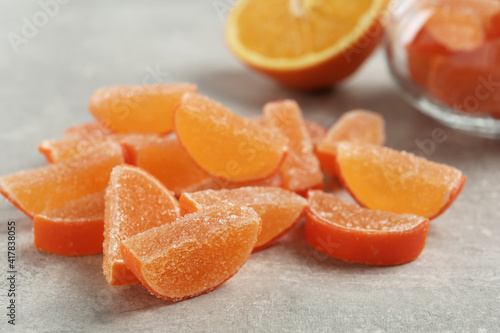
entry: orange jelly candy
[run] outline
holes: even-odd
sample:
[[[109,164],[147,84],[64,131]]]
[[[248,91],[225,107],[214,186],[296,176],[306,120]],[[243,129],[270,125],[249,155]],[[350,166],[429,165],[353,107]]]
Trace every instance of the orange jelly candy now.
[[[128,151],[130,152],[132,163],[149,172],[164,184],[170,190],[179,195],[195,185],[211,179],[209,175],[195,164],[186,152],[181,146],[175,137],[170,137],[164,138],[152,137],[132,138],[124,139],[123,143]]]
[[[465,182],[465,176],[457,169],[447,165],[435,163],[407,152],[400,152],[389,148],[368,144],[363,144],[348,142],[338,143],[336,160],[337,172],[339,179],[344,186],[360,204],[369,208],[382,210],[401,214],[405,213],[418,215],[432,219],[444,212],[458,196]]]
[[[189,93],[184,95],[174,115],[175,130],[179,141],[198,166],[215,177],[230,181],[241,182],[261,179],[269,177],[278,171],[286,155],[286,138],[271,130],[260,126],[251,120],[237,115],[218,103],[203,96],[193,93]]]
[[[106,192],[104,225],[103,266],[104,275],[110,285],[124,285],[138,282],[137,278],[132,274],[123,261],[120,251],[120,245],[125,239],[150,229],[173,221],[180,216],[180,212],[177,201],[169,191],[156,179],[140,168],[126,165],[122,165],[113,169]]]
[[[68,128],[64,131],[63,138],[72,138],[85,139],[91,137],[103,137],[112,134],[110,130],[97,122],[91,122],[72,126]]]
[[[37,249],[48,252],[61,255],[74,256],[98,254],[102,253],[103,248],[104,214],[104,191],[89,195],[69,203],[59,208],[35,216],[33,221],[34,235],[34,244]]]
[[[262,230],[256,242],[254,252],[261,250],[267,247],[284,235],[296,225],[302,216],[307,205],[307,200],[296,194],[279,188],[261,187],[243,187],[237,189],[216,191],[210,190],[192,193],[185,193],[180,197],[181,213],[184,214],[198,211],[204,208],[218,205],[228,203],[236,205],[247,206],[254,209],[262,219]]]
[[[428,91],[431,96],[456,109],[472,114],[488,114],[496,118],[500,118],[500,77],[500,40],[483,44],[482,46],[473,51],[457,53],[446,58],[442,57],[438,57],[434,62],[429,76]]]
[[[322,125],[313,121],[306,119],[304,119],[304,124],[312,143],[315,148],[326,135],[327,133],[327,129]]]
[[[435,58],[440,55],[445,56],[451,54],[451,51],[437,41],[437,39],[432,36],[424,26],[417,34],[411,43],[406,46],[408,57],[408,65],[410,74],[417,83],[424,88],[427,87],[428,78],[431,71],[432,64]]]
[[[239,183],[230,182],[212,177],[196,165],[187,153],[180,145],[178,141],[175,137],[171,137],[165,138],[153,136],[131,136],[120,141],[125,147],[130,157],[131,163],[140,167],[149,172],[159,180],[169,189],[173,191],[177,197],[186,192],[193,192],[210,189],[233,188],[244,186],[269,186],[280,187],[282,183],[281,178],[279,174],[262,180]]]
[[[305,195],[308,189],[323,187],[323,175],[320,168],[319,162],[314,152],[314,148],[306,128],[304,122],[300,108],[296,102],[292,100],[284,100],[265,104],[263,112],[265,122],[268,127],[284,136],[288,139],[288,154],[281,168],[280,172],[283,178],[283,188]]]
[[[322,141],[318,144],[316,153],[323,169],[330,174],[335,175],[335,171],[336,152],[338,143],[344,141],[376,144],[377,145],[383,145],[385,141],[384,119],[377,113],[364,110],[353,110],[345,113],[339,118],[329,130],[327,134]]]
[[[58,164],[49,165],[27,171],[23,171],[0,178],[0,192],[17,207],[31,217],[61,207],[70,202],[90,194],[102,191],[106,188],[112,168],[117,165],[122,164],[124,160],[121,146],[117,143],[105,142],[95,148],[86,154],[76,156]]]
[[[197,213],[189,214],[171,223],[144,232],[124,240],[121,245],[121,252],[126,264],[152,294],[168,300],[178,301],[209,292],[221,285],[235,274],[248,259],[254,247],[261,225],[261,220],[255,211],[249,207],[229,206],[222,206],[208,208]]]
[[[60,139],[54,139],[42,140],[38,147],[38,149],[45,157],[48,163],[58,163],[66,160],[74,156],[85,154],[103,142],[116,142],[121,144],[125,139],[132,140],[138,140],[144,137],[158,137],[154,135],[128,134],[110,134],[112,135],[100,136],[89,136],[84,138],[76,137],[68,137]],[[131,163],[129,152],[126,148],[124,152],[125,162],[127,163]]]
[[[196,92],[196,86],[189,84],[178,84],[145,85],[141,86],[119,86],[103,88],[94,93],[90,100],[89,109],[100,124],[116,133],[152,133],[161,135],[169,133],[173,130],[172,118],[173,111],[176,105],[185,92]]]
[[[334,258],[350,262],[373,265],[383,266],[404,264],[414,260],[418,257],[424,248],[430,221],[423,217],[407,214],[400,215],[382,211],[366,209],[353,204],[346,203],[334,196],[320,191],[309,191],[309,208],[306,221],[305,230],[306,238],[310,245]]]
[[[327,132],[326,128],[322,125],[316,122],[307,119],[303,119],[304,124],[312,143],[314,147],[323,139]],[[262,126],[267,126],[263,117],[257,117],[253,118],[249,118],[254,121],[258,124]]]

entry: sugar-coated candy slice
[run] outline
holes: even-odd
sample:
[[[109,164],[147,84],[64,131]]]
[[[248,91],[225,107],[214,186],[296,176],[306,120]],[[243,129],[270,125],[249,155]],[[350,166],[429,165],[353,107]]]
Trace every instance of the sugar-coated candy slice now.
[[[105,136],[93,135],[86,137],[71,136],[60,139],[47,139],[40,142],[38,149],[45,157],[48,163],[58,163],[68,159],[76,155],[80,155],[85,154],[103,142],[116,142],[121,144],[126,140],[139,140],[145,137],[157,137],[156,135],[148,134],[110,134]],[[130,163],[132,162],[127,149],[125,149],[124,154],[125,162]]]
[[[384,119],[377,113],[365,110],[352,110],[343,114],[332,126],[328,131],[327,135],[323,139],[318,145],[316,152],[323,169],[330,174],[335,175],[335,156],[338,143],[343,141],[347,141],[383,145],[385,141]]]
[[[103,137],[112,134],[112,132],[101,124],[97,122],[88,122],[90,123],[85,123],[71,126],[67,128],[64,132],[63,137],[66,138],[74,138],[85,139],[91,137]]]
[[[61,207],[35,216],[33,221],[34,239],[35,248],[47,252],[61,255],[74,256],[98,254],[102,253],[103,248],[104,216],[104,190],[68,203]]]
[[[255,247],[254,252],[264,249],[291,230],[302,217],[307,205],[307,200],[292,192],[280,188],[262,187],[243,187],[237,189],[216,191],[212,190],[203,191],[192,193],[184,193],[180,198],[181,214],[196,212],[207,207],[217,206],[226,203],[251,207],[258,213],[262,220],[262,230],[258,237]]]
[[[31,217],[35,215],[61,207],[70,202],[90,194],[102,191],[106,188],[112,168],[124,162],[122,149],[119,144],[111,142],[104,142],[85,154],[76,156],[58,164],[49,165],[27,171],[23,171],[0,178],[0,192],[17,207]]]
[[[166,187],[155,178],[140,168],[126,165],[122,165],[113,169],[106,192],[105,205],[103,259],[103,271],[109,285],[124,285],[138,282],[137,278],[132,274],[125,264],[120,252],[120,245],[122,241],[132,236],[147,230],[173,221],[181,214],[176,200]]]
[[[448,165],[435,163],[413,154],[375,145],[349,142],[343,142],[338,145],[336,158],[337,174],[342,184],[360,204],[369,208],[387,211],[402,214],[413,214],[433,219],[446,210],[458,196],[462,189],[465,182],[465,177],[460,170]]]
[[[196,91],[196,86],[190,84],[176,83],[174,84],[144,85],[136,86],[116,86],[103,88],[95,92],[90,100],[89,109],[98,122],[105,127],[116,133],[152,133],[162,135],[173,131],[172,114],[175,107],[184,93]]]
[[[268,103],[264,106],[263,111],[264,121],[269,128],[280,133],[288,139],[288,153],[282,166],[280,172],[283,178],[283,188],[305,195],[308,189],[323,187],[323,175],[321,171],[319,162],[314,152],[314,147],[305,125],[301,110],[297,103],[292,100],[284,100]]]
[[[253,121],[235,114],[220,104],[206,97],[193,93],[187,93],[183,97],[174,114],[175,131],[180,142],[194,161],[204,170],[215,177],[231,181],[238,181],[242,182],[267,178],[277,172],[286,154],[286,138],[281,135],[259,125]]]
[[[233,188],[244,186],[269,186],[280,187],[282,183],[281,176],[277,174],[271,177],[261,180],[245,182],[232,182],[212,177],[193,162],[185,150],[180,145],[176,137],[138,136],[130,136],[120,141],[125,147],[132,164],[139,166],[153,175],[178,196],[185,192],[193,192],[210,189]]]
[[[364,264],[384,266],[403,264],[415,260],[420,254],[424,247],[429,225],[429,219],[423,217],[407,214],[400,215],[387,212],[362,208],[354,204],[345,203],[333,195],[318,191],[309,191],[309,208],[307,214],[305,230],[306,238],[310,245],[334,258],[346,261]]]
[[[220,205],[187,215],[169,224],[154,228],[129,238],[121,243],[121,251],[126,264],[152,294],[168,300],[178,301],[212,291],[233,276],[249,258],[261,227],[261,220],[255,211],[248,207]]]

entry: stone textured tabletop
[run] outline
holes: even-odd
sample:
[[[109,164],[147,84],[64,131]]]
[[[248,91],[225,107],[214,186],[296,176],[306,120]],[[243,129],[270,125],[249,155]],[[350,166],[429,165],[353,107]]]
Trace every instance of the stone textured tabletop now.
[[[0,124],[1,175],[44,165],[44,160],[36,148],[41,139],[60,137],[67,126],[92,120],[87,108],[88,98],[99,86],[184,81],[196,83],[200,91],[244,115],[257,115],[265,102],[289,97],[299,101],[306,117],[328,126],[344,111],[354,108],[368,108],[381,113],[387,121],[388,146],[416,152],[432,160],[453,165],[464,171],[468,178],[464,191],[451,209],[432,223],[425,248],[418,260],[403,266],[380,268],[345,263],[325,257],[307,245],[302,224],[271,248],[253,255],[237,275],[216,291],[184,302],[172,303],[154,298],[141,285],[109,287],[101,272],[101,255],[72,258],[41,253],[33,247],[32,221],[7,202],[0,201],[0,309],[0,331],[38,332],[47,331],[260,331],[354,331],[499,332],[500,325],[500,142],[472,137],[444,127],[408,106],[399,97],[380,51],[352,78],[334,90],[315,94],[302,94],[285,89],[243,67],[229,53],[223,42],[223,20],[231,0],[181,1],[43,1],[1,1],[0,6]],[[16,326],[8,324],[7,221],[16,221]],[[432,132],[438,128],[445,130],[446,141],[432,142]]]

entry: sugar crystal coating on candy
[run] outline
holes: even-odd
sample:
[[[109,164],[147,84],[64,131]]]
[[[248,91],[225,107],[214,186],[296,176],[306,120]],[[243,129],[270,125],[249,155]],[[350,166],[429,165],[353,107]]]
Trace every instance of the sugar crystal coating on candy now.
[[[83,139],[91,137],[103,137],[112,134],[110,130],[97,122],[89,122],[68,127],[64,132],[63,137],[66,138],[76,138]]]
[[[34,244],[37,249],[56,254],[73,256],[80,255],[89,255],[102,253],[104,225],[104,190],[68,203],[61,207],[35,216],[33,221],[34,237]]]
[[[106,200],[104,226],[104,247],[103,270],[107,280],[112,285],[122,285],[139,282],[124,264],[120,251],[120,245],[123,240],[154,227],[172,222],[180,215],[177,201],[169,191],[156,179],[140,168],[126,165],[122,165],[113,169],[106,193]]]
[[[277,172],[286,154],[286,138],[271,130],[257,125],[254,121],[237,115],[218,103],[203,96],[193,93],[187,93],[183,97],[174,114],[176,134],[181,144],[196,163],[204,170],[214,176],[225,180],[242,182],[267,178]]]
[[[271,186],[280,187],[282,183],[281,178],[279,174],[261,180],[245,182],[232,182],[212,177],[198,166],[193,161],[187,153],[180,145],[176,137],[134,136],[121,140],[129,154],[131,162],[149,172],[164,184],[178,196],[185,192],[194,192],[209,189],[234,188],[245,186]]]
[[[152,294],[165,299],[177,301],[209,292],[219,286],[233,276],[247,260],[253,250],[261,225],[261,219],[252,208],[230,205],[221,205],[202,210],[196,213],[189,214],[175,221],[133,236],[122,242],[121,249],[123,256],[127,265],[148,289]]]
[[[302,216],[307,205],[307,200],[296,194],[279,188],[263,187],[243,187],[236,189],[215,191],[211,190],[183,194],[180,199],[181,210],[181,214],[195,212],[206,207],[214,206],[227,203],[247,206],[253,208],[259,215],[262,219],[262,230],[258,238],[254,252],[268,247],[271,243],[285,234],[299,221]]]
[[[143,85],[139,86],[118,86],[102,88],[94,93],[90,100],[89,109],[100,124],[116,133],[152,133],[162,135],[173,131],[172,114],[175,107],[184,93],[196,91],[196,86],[190,84],[176,83],[174,84]]]
[[[429,219],[409,214],[400,215],[388,212],[368,209],[344,202],[333,195],[318,191],[309,191],[309,207],[305,230],[307,240],[315,248],[337,259],[353,262],[374,265],[396,265],[406,263],[417,258],[424,248],[429,224]]]
[[[335,175],[335,156],[338,143],[343,141],[347,141],[383,145],[385,141],[384,119],[377,113],[371,111],[361,110],[352,110],[343,114],[332,126],[322,141],[318,144],[316,152],[322,167],[328,173]]]
[[[266,104],[263,109],[264,121],[268,127],[280,133],[288,139],[288,153],[282,166],[280,172],[283,178],[283,184],[284,188],[299,193],[305,194],[308,189],[315,188],[322,188],[323,184],[323,175],[320,168],[319,162],[314,152],[314,147],[307,131],[300,108],[296,102],[292,100],[282,100],[284,101],[271,102]]]
[[[118,143],[104,142],[85,154],[76,156],[58,164],[49,165],[27,171],[23,171],[0,178],[0,192],[16,206],[30,217],[62,206],[81,197],[104,190],[107,185],[112,168],[124,162],[122,147]]]
[[[375,145],[354,143],[345,141],[338,144],[336,163],[337,175],[344,186],[360,204],[369,208],[382,210],[400,214],[407,213],[430,218],[434,218],[443,212],[456,198],[464,185],[465,177],[460,170],[450,166],[429,161],[413,154]]]

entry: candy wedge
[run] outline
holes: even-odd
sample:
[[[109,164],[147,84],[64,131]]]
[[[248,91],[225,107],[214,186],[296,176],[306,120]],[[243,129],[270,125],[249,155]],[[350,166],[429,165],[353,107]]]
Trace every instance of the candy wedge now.
[[[110,130],[97,122],[88,122],[90,123],[85,123],[72,126],[68,128],[64,131],[63,138],[74,138],[85,139],[91,137],[103,137],[112,134]]]
[[[193,193],[184,193],[180,198],[181,214],[196,212],[207,207],[218,206],[219,204],[230,203],[236,205],[246,206],[254,209],[262,219],[262,230],[258,237],[255,247],[254,252],[264,249],[291,230],[304,214],[307,203],[305,199],[298,195],[282,189],[267,187],[244,187],[236,189],[215,191],[213,190],[202,191]]]
[[[169,191],[155,178],[140,168],[126,165],[122,165],[113,169],[106,192],[104,228],[103,263],[103,271],[109,285],[124,285],[139,282],[125,265],[120,252],[120,245],[122,241],[132,236],[155,227],[172,222],[180,215],[177,201]]]
[[[346,203],[331,194],[320,191],[309,191],[309,207],[306,221],[305,232],[307,240],[311,246],[337,259],[357,263],[382,266],[397,265],[407,263],[416,259],[423,250],[429,226],[429,220],[423,217],[407,214],[401,215],[382,211],[366,209],[353,204]]]
[[[431,219],[436,217],[446,210],[458,196],[465,182],[465,176],[457,169],[448,165],[435,163],[407,152],[401,152],[388,148],[374,145],[343,142],[338,145],[336,158],[337,174],[342,184],[360,204],[368,208],[382,210],[402,214],[414,214]]]
[[[324,138],[317,146],[316,153],[323,169],[330,174],[335,175],[335,158],[338,142],[347,141],[383,145],[385,141],[384,119],[377,113],[371,111],[361,110],[353,110],[345,113],[333,124]]]
[[[0,192],[18,208],[31,217],[61,207],[70,202],[90,194],[102,191],[106,188],[112,168],[124,162],[122,149],[119,144],[111,142],[105,142],[86,154],[76,156],[61,163],[46,166],[1,177],[0,182]]]
[[[305,125],[300,108],[296,102],[292,100],[284,100],[265,104],[263,111],[264,121],[268,127],[284,136],[288,139],[288,153],[282,166],[280,172],[283,178],[283,187],[287,189],[303,195],[310,189],[323,187],[323,175],[320,168],[319,162],[314,152],[314,147]]]
[[[144,232],[127,239],[121,243],[121,251],[126,264],[152,294],[168,300],[178,301],[209,292],[221,285],[235,274],[248,259],[254,247],[261,224],[260,218],[254,210],[248,207],[230,206],[221,205],[195,213],[186,215],[174,222]]]
[[[179,141],[197,165],[210,174],[214,176],[225,180],[242,182],[267,178],[277,172],[286,155],[286,138],[269,129],[263,128],[251,120],[237,115],[218,103],[198,94],[189,93],[184,95],[174,115],[175,130]]]
[[[196,85],[176,83],[175,84],[148,85],[136,86],[118,86],[103,88],[94,93],[90,100],[89,109],[99,123],[113,132],[118,133],[150,133],[162,135],[173,131],[172,116],[174,108],[184,93],[196,91]]]
[[[103,248],[104,216],[104,191],[89,195],[48,212],[40,214],[35,216],[33,221],[34,241],[35,248],[50,253],[69,256],[89,255],[102,253]]]

